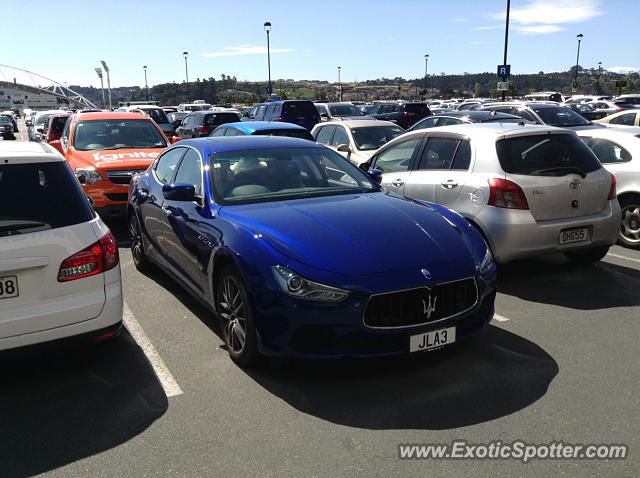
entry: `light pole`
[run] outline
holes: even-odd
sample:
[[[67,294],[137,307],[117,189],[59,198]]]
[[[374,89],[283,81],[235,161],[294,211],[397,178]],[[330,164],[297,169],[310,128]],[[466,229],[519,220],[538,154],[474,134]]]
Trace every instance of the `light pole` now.
[[[425,59],[425,67],[424,86],[424,96],[426,100],[427,94],[427,82],[428,68],[428,64],[429,54],[426,54],[424,55]]]
[[[271,71],[270,73],[270,32],[272,26],[270,22],[264,22],[264,29],[266,33],[267,37],[267,45],[268,67],[268,85],[267,94],[270,95],[272,94]]]
[[[103,79],[102,69],[98,67],[95,70],[97,74],[101,81],[101,87],[102,103],[102,107],[105,108],[105,97]]]
[[[598,62],[598,67],[597,86],[597,90],[596,94],[601,94],[601,90],[600,83],[601,72],[602,68],[601,69],[602,62]]]
[[[105,61],[101,61],[103,68],[107,75],[108,95],[109,105],[109,109],[112,110],[112,99],[110,85],[110,71]]]
[[[147,101],[149,101],[149,95],[147,79],[147,67],[145,64],[143,67],[145,79],[146,100]]]
[[[188,55],[188,51],[183,51],[183,54],[185,62],[185,67],[186,83],[187,101],[190,102],[189,84],[188,73],[188,67],[187,63]]]
[[[341,67],[339,66],[337,67],[338,73],[338,95],[339,101],[342,101],[342,94],[341,75]]]
[[[510,0],[507,0],[506,19],[505,30],[504,53],[503,61],[503,65],[507,65],[508,38],[509,27],[510,7]],[[506,91],[502,90],[501,98],[503,102],[506,101]],[[506,82],[506,76],[502,77],[503,82]]]
[[[578,74],[579,62],[580,46],[583,35],[581,33],[576,36],[578,42],[576,63],[574,81],[572,87],[572,92],[575,93],[577,92],[577,82]]]

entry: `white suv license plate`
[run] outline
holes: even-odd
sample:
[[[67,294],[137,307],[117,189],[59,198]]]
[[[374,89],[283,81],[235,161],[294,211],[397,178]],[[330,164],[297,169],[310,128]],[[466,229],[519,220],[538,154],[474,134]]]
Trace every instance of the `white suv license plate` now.
[[[562,244],[572,243],[583,242],[587,241],[589,237],[588,234],[588,228],[586,227],[584,228],[568,229],[560,232],[559,243]]]
[[[456,327],[451,327],[449,328],[431,331],[410,337],[410,352],[416,352],[436,349],[455,342],[456,338]]]
[[[0,277],[0,299],[15,297],[19,297],[17,278],[17,276],[6,276],[4,277]]]

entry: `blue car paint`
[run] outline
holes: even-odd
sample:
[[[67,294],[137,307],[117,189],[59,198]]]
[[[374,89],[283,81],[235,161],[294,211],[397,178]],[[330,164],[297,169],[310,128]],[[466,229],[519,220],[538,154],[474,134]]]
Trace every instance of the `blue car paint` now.
[[[246,135],[252,135],[257,131],[282,130],[287,130],[285,129],[307,131],[307,129],[302,126],[296,124],[283,122],[253,121],[246,121],[244,122],[225,123],[224,127],[232,127],[243,132]]]
[[[221,263],[233,263],[243,278],[252,304],[260,352],[274,356],[332,357],[388,355],[407,353],[410,335],[456,325],[458,339],[483,328],[492,319],[496,272],[495,265],[482,275],[477,268],[486,251],[484,239],[463,217],[441,206],[378,192],[227,206],[216,205],[211,193],[209,175],[204,174],[204,204],[171,202],[155,206],[168,209],[161,233],[169,236],[160,241],[147,232],[140,206],[152,198],[162,201],[161,186],[150,169],[132,181],[130,189],[130,209],[141,218],[143,239],[149,257],[191,293],[214,310],[215,278]],[[362,319],[371,294],[408,289],[468,278],[476,277],[479,300],[474,309],[453,318],[407,328],[382,330],[365,326]],[[251,136],[246,138],[202,138],[182,141],[173,146],[193,148],[200,152],[207,170],[210,155],[236,151],[290,147],[327,148],[296,138]],[[309,280],[350,290],[350,296],[342,303],[318,303],[292,298],[281,290],[273,275],[272,265],[284,265]],[[331,340],[344,346],[338,350],[301,350],[293,347],[296,333],[304,327],[318,327],[331,332]],[[429,281],[420,272],[424,267],[432,274]],[[380,342],[372,348],[361,344]]]

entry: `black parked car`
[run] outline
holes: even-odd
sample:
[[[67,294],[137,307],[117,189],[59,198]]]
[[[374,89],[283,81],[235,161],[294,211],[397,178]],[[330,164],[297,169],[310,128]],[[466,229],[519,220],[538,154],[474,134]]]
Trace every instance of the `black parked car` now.
[[[405,129],[409,129],[414,124],[424,118],[433,114],[426,103],[405,103],[390,102],[386,103],[376,103],[367,113],[367,115],[379,120],[384,120],[393,122]]]
[[[188,114],[182,121],[180,126],[176,128],[175,135],[182,139],[186,139],[202,137],[208,137],[219,125],[240,121],[240,115],[232,111],[224,111],[205,110],[201,111],[194,111]]]
[[[256,121],[272,121],[293,123],[304,127],[310,131],[320,120],[320,114],[313,102],[306,100],[280,100],[260,105],[252,119]]]
[[[3,139],[6,140],[10,139],[15,140],[16,138],[14,133],[14,129],[11,121],[5,116],[0,115],[0,135],[2,135]]]
[[[570,108],[582,116],[586,119],[591,121],[603,118],[603,117],[607,116],[607,113],[603,111],[599,111],[590,104],[588,103],[570,103],[565,105],[566,107]]]

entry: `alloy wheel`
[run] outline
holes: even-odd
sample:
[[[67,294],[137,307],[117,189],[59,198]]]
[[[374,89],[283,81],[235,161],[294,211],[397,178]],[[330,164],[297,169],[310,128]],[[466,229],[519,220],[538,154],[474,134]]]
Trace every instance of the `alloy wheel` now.
[[[622,213],[621,234],[626,242],[637,244],[640,244],[640,206],[636,204],[629,204],[623,208]]]
[[[220,308],[219,313],[224,321],[223,328],[224,339],[229,350],[235,354],[241,354],[245,346],[247,331],[247,325],[245,315],[245,306],[240,289],[240,286],[234,277],[227,276],[223,278],[221,296],[219,304]]]

